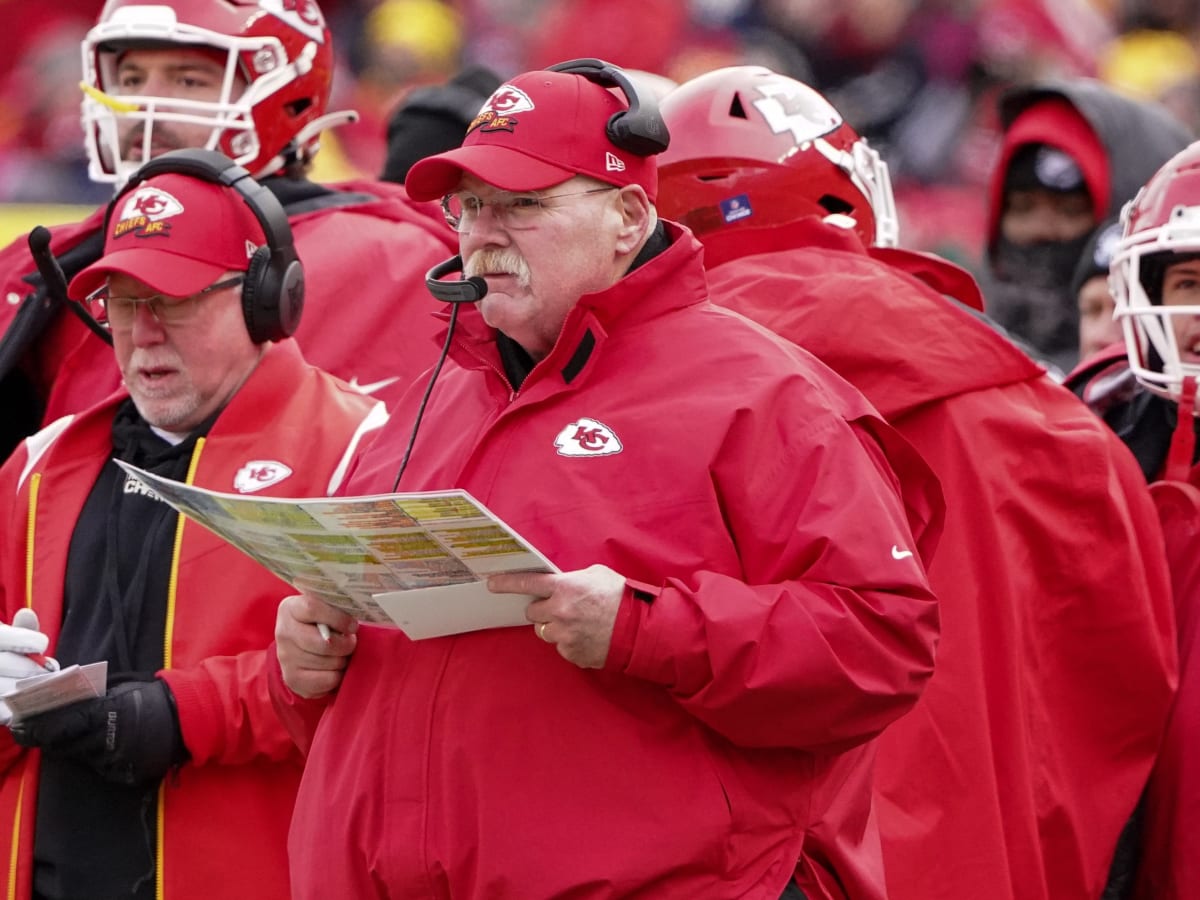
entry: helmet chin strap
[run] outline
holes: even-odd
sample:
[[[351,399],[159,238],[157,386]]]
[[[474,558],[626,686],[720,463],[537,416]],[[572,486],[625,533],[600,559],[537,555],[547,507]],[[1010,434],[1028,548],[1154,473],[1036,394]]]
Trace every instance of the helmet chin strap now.
[[[1183,378],[1177,413],[1177,422],[1171,440],[1167,458],[1164,469],[1164,477],[1168,480],[1187,481],[1191,469],[1195,446],[1195,435],[1194,418],[1196,414],[1195,404],[1197,385],[1195,377],[1189,375]]]

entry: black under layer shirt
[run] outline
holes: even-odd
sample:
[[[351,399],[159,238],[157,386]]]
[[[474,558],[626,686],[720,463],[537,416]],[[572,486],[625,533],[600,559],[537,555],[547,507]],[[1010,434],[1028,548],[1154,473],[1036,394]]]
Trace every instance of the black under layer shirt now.
[[[1128,402],[1115,407],[1104,414],[1105,421],[1134,454],[1148,483],[1160,478],[1165,465],[1178,419],[1179,410],[1176,402],[1140,388]],[[1200,462],[1200,417],[1194,424],[1198,438],[1193,455],[1192,466]]]
[[[54,652],[61,666],[108,661],[108,687],[127,680],[148,680],[163,666],[168,589],[178,513],[143,489],[110,459],[102,470],[85,503],[73,533],[67,559],[62,630]],[[42,756],[34,849],[34,900],[154,899],[158,784],[132,788],[110,784],[81,763]],[[112,430],[113,456],[170,479],[185,480],[196,438],[206,431],[209,423],[175,446],[154,433],[128,400],[119,408]]]

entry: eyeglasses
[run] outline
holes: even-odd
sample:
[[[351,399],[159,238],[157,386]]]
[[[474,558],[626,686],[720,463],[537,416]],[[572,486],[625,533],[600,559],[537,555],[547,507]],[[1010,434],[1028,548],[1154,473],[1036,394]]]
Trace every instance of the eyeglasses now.
[[[142,297],[113,296],[109,294],[107,285],[100,287],[85,299],[95,319],[110,330],[125,331],[132,329],[138,306],[146,306],[157,322],[165,327],[180,325],[192,318],[197,310],[199,299],[207,294],[237,286],[243,283],[245,275],[238,275],[215,283],[193,294],[181,298],[158,294]]]
[[[506,228],[516,230],[529,229],[536,225],[539,214],[548,201],[579,197],[618,189],[615,185],[581,191],[551,195],[542,195],[536,192],[514,193],[501,193],[489,200],[484,200],[473,193],[462,191],[444,195],[441,204],[446,221],[456,232],[463,233],[472,229],[483,207],[490,207],[496,217]]]

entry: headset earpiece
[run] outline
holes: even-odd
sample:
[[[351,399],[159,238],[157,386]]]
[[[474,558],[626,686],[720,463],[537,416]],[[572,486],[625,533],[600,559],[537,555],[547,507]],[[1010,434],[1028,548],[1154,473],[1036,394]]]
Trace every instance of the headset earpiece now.
[[[243,284],[242,297],[243,314],[249,334],[256,343],[281,340],[293,334],[298,326],[303,303],[304,279],[302,267],[298,259],[289,263],[282,275],[272,270],[277,258],[268,247],[261,247],[256,250],[249,263]]]
[[[248,265],[242,289],[242,306],[245,323],[251,339],[256,343],[281,340],[294,334],[299,324],[304,302],[304,281],[303,268],[295,249],[291,229],[285,210],[269,189],[255,181],[247,170],[218,151],[194,148],[170,151],[148,161],[132,174],[127,183],[108,205],[105,218],[105,230],[118,201],[141,183],[158,175],[172,173],[186,175],[232,188],[240,195],[263,229],[267,244],[255,252]]]
[[[605,87],[619,87],[630,107],[616,113],[607,122],[606,131],[610,141],[616,146],[638,156],[650,156],[665,152],[669,143],[669,131],[659,112],[656,99],[638,90],[632,80],[617,66],[597,58],[583,58],[561,62],[550,66],[546,70],[583,76]]]

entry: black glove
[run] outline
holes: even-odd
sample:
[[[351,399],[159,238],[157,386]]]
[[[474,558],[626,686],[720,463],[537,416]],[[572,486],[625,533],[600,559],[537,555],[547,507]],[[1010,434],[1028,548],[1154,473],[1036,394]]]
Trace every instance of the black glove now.
[[[16,721],[11,730],[17,743],[27,747],[38,747],[47,755],[73,760],[91,768],[107,781],[120,785],[133,786],[160,781],[170,769],[187,761],[188,754],[182,738],[173,696],[165,681],[156,679],[122,683],[110,689],[105,696],[83,701]]]

